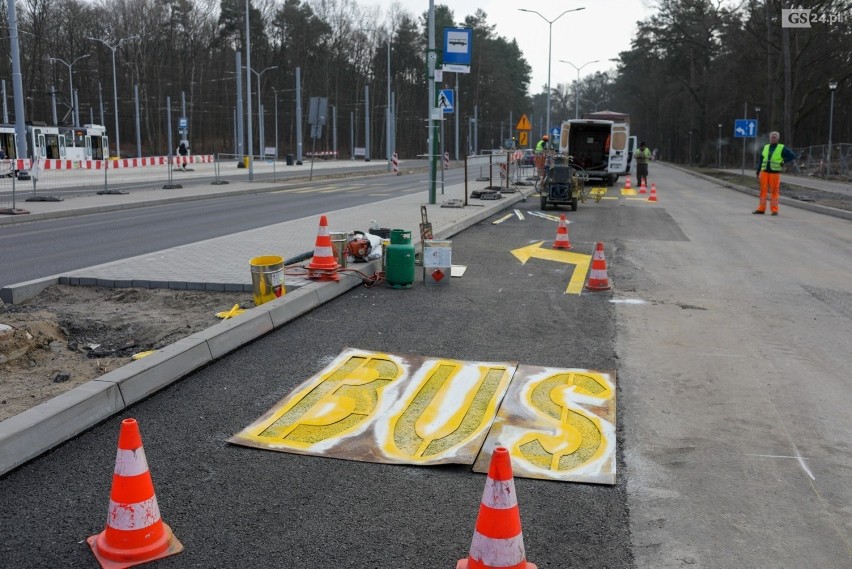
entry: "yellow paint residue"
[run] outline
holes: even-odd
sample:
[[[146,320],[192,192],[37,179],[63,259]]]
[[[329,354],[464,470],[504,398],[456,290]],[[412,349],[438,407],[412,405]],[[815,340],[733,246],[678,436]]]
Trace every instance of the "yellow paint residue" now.
[[[387,455],[403,458],[414,462],[428,460],[459,446],[487,429],[490,425],[496,410],[497,396],[502,393],[510,378],[506,367],[478,366],[456,361],[439,361],[426,370],[421,386],[403,406],[403,411],[390,419],[390,440],[384,446],[384,451]]]
[[[402,374],[399,366],[388,357],[380,356],[352,356],[302,391],[294,393],[288,402],[249,435],[267,441],[272,438],[278,443],[298,448],[307,448],[320,442],[345,435],[361,425],[376,410],[382,389]]]
[[[575,402],[579,395],[587,395],[602,399],[612,398],[612,387],[601,374],[571,373],[555,374],[540,381],[528,391],[528,405],[542,415],[543,421],[553,427],[547,431],[531,432],[520,438],[514,446],[515,452],[539,468],[555,471],[573,470],[599,458],[604,455],[610,443],[604,435],[600,418],[587,412]]]

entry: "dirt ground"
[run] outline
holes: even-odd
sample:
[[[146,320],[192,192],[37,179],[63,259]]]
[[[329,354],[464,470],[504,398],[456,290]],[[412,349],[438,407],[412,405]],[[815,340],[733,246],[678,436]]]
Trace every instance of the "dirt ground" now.
[[[238,304],[243,308],[254,307],[251,293],[239,293],[150,289],[118,289],[56,285],[48,288],[31,301],[14,305],[0,303],[0,421],[6,419],[88,381],[131,362],[134,354],[163,347],[222,321],[215,315]]]

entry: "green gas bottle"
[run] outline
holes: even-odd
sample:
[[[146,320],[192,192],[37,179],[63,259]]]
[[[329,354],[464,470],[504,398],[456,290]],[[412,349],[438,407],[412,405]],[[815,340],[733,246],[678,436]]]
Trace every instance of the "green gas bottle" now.
[[[400,229],[392,229],[390,235],[390,244],[387,248],[386,259],[386,283],[393,288],[411,288],[415,277],[415,249],[411,241],[411,231]]]

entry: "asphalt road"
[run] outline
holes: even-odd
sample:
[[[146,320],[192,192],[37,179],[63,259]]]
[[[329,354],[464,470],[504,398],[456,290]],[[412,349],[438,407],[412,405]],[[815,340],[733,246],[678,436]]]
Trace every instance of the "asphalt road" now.
[[[591,254],[595,241],[605,242],[613,293],[564,294],[573,266],[535,258],[522,265],[510,250],[555,237],[555,223],[528,214],[539,209],[536,198],[523,203],[524,221],[514,216],[495,226],[487,219],[453,238],[453,263],[468,266],[465,276],[444,287],[356,289],[218,361],[0,479],[0,567],[92,567],[95,562],[84,540],[104,527],[120,419],[128,415],[138,419],[162,514],[187,549],[177,556],[157,562],[157,567],[450,568],[469,548],[485,477],[461,466],[428,467],[392,466],[255,450],[225,442],[349,346],[384,352],[484,361],[514,361],[534,365],[615,370],[617,386],[618,475],[615,487],[515,479],[528,559],[543,568],[707,567],[714,568],[852,567],[852,448],[850,384],[852,315],[852,235],[847,221],[785,206],[778,217],[751,215],[756,199],[657,164],[651,171],[660,201],[620,199],[584,204],[567,216],[574,252]]]
[[[469,266],[464,277],[445,287],[425,287],[419,279],[411,291],[386,288],[357,289],[161,392],[135,408],[163,516],[187,548],[180,556],[158,562],[159,567],[397,567],[416,568],[451,567],[469,548],[485,477],[464,466],[434,467],[393,466],[266,452],[230,445],[225,442],[347,346],[396,353],[485,361],[518,361],[534,365],[615,369],[613,308],[608,295],[565,296],[571,267],[533,259],[523,266],[509,251],[533,241],[553,239],[554,222],[529,216],[525,222],[481,223],[453,239],[454,262]],[[6,498],[0,508],[5,535],[0,557],[1,566],[40,567],[90,567],[93,560],[84,538],[102,529],[110,487],[119,419],[115,417],[1,480],[0,491]],[[542,567],[564,567],[569,561],[587,567],[625,567],[631,565],[624,478],[614,487],[516,479],[528,556]],[[592,242],[578,230],[576,250],[591,253]],[[39,540],[35,552],[33,537],[50,531],[50,540]],[[537,210],[536,199],[522,205]]]
[[[0,286],[8,285],[221,236],[327,212],[332,204],[334,209],[379,201],[407,193],[423,191],[425,174],[417,173],[391,177],[384,174],[346,178],[326,176],[314,180],[285,183],[276,191],[169,204],[18,224],[0,228]],[[446,184],[454,184],[463,179],[463,170],[456,169],[445,172]]]

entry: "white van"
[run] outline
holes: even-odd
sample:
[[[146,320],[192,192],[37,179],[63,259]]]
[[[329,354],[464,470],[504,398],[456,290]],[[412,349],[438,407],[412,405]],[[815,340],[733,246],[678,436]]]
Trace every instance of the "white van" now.
[[[559,141],[559,152],[563,155],[571,156],[574,164],[584,169],[589,178],[602,180],[608,185],[614,184],[620,175],[629,174],[631,158],[629,119],[624,121],[585,118],[563,121]]]

